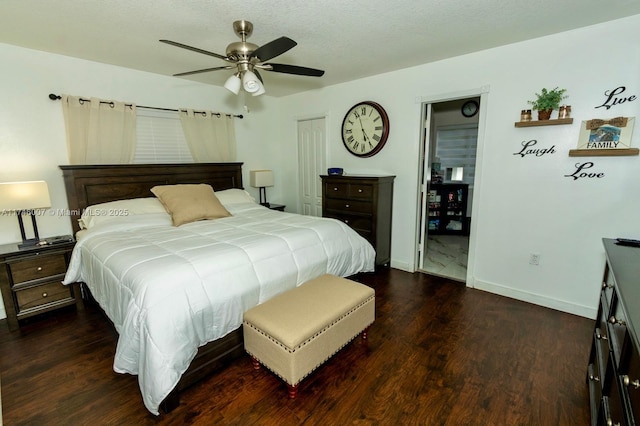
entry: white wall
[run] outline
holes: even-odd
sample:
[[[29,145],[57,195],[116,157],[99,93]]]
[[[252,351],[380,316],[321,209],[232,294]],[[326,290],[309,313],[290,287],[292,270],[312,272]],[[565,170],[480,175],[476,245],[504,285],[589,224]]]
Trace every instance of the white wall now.
[[[443,100],[454,93],[479,94],[482,87],[488,89],[482,105],[479,161],[473,202],[472,251],[468,285],[585,316],[594,317],[604,259],[601,237],[640,237],[637,218],[640,207],[640,157],[568,157],[568,151],[576,146],[581,120],[639,115],[640,100],[625,103],[606,111],[594,108],[604,102],[604,91],[625,85],[628,94],[640,97],[640,14],[626,19],[476,53],[275,100],[266,96],[247,100],[252,111],[245,120],[237,121],[238,159],[245,162],[245,187],[251,168],[273,168],[277,185],[269,189],[269,201],[285,203],[290,211],[297,205],[296,119],[326,115],[328,130],[328,166],[344,167],[346,172],[379,172],[396,174],[393,219],[392,266],[410,271],[414,269],[421,110],[422,100]],[[241,102],[221,88],[0,44],[3,78],[0,83],[0,182],[43,179],[49,183],[53,208],[67,208],[59,164],[67,164],[61,105],[46,98],[50,92],[116,99],[151,106],[204,108],[242,114]],[[373,158],[355,158],[343,148],[339,128],[346,110],[361,100],[374,100],[384,106],[390,118],[391,133],[385,148]],[[536,91],[557,86],[568,89],[574,125],[519,129],[513,125]],[[42,236],[65,234],[72,230],[66,217],[44,217],[38,222]],[[539,148],[554,145],[556,153],[538,157],[516,157],[523,140],[537,139]],[[593,171],[605,173],[605,178],[573,180],[563,176],[574,172],[576,162],[594,161]],[[0,244],[20,240],[15,217],[0,217]],[[539,267],[527,263],[531,252],[541,254]],[[639,147],[640,131],[636,127],[632,146]]]
[[[324,113],[328,116],[328,165],[353,173],[378,171],[396,174],[393,216],[392,266],[412,271],[415,255],[421,101],[448,98],[451,94],[487,91],[483,106],[479,152],[471,242],[474,255],[470,257],[468,285],[584,316],[594,317],[604,261],[601,237],[623,237],[640,238],[637,215],[640,211],[640,157],[568,157],[568,151],[576,147],[581,120],[640,115],[640,16],[629,18],[489,50],[288,97],[283,100],[282,127],[288,130],[285,139],[295,150],[295,117]],[[389,114],[391,132],[386,147],[374,157],[363,159],[352,156],[343,147],[339,130],[342,119],[348,108],[360,100],[372,100],[381,104]],[[572,105],[573,125],[526,128],[514,128],[521,111],[541,88],[565,87],[570,96],[565,103]],[[594,108],[605,101],[604,92],[625,85],[627,94],[638,98],[607,110]],[[555,153],[539,157],[513,155],[521,150],[521,142],[536,139],[540,148],[555,146]],[[590,161],[595,164],[590,171],[605,173],[603,178],[574,180],[565,176],[575,172],[575,164]],[[530,253],[540,254],[540,266],[529,265]],[[636,123],[632,146],[640,147],[640,132]]]
[[[267,95],[256,98],[248,97],[249,114],[243,110],[242,98],[234,96],[224,89],[177,78],[163,76],[6,45],[0,43],[0,60],[2,67],[0,110],[0,182],[28,180],[44,180],[48,182],[52,205],[51,212],[68,208],[61,171],[57,165],[68,164],[61,102],[48,100],[49,93],[113,99],[149,106],[171,108],[189,107],[245,115],[244,120],[236,120],[236,134],[238,145],[238,161],[244,162],[244,187],[257,198],[257,189],[249,187],[248,171],[257,168],[270,168],[276,171],[274,188],[269,188],[269,200],[278,202],[284,189],[284,176],[277,173],[283,160],[279,150],[266,141],[277,131],[275,100]],[[42,237],[71,234],[69,217],[46,215],[38,218],[38,228]],[[21,239],[15,214],[0,215],[0,244],[13,243]],[[4,306],[0,306],[0,318],[4,318]]]

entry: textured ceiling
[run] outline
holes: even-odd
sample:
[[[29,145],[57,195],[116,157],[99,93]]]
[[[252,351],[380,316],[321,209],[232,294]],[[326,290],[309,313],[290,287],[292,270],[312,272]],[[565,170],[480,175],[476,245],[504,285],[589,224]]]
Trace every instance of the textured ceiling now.
[[[640,0],[303,0],[248,0],[235,2],[215,0],[0,0],[0,42],[164,75],[225,65],[223,60],[160,43],[158,39],[168,39],[224,55],[228,44],[239,40],[232,30],[232,22],[241,19],[250,20],[255,26],[249,41],[261,45],[281,36],[287,36],[298,42],[297,46],[271,61],[281,63],[324,69],[326,74],[319,78],[263,72],[267,95],[281,96],[439,60],[472,52],[590,25],[640,13]],[[183,77],[221,87],[231,72],[225,70]]]

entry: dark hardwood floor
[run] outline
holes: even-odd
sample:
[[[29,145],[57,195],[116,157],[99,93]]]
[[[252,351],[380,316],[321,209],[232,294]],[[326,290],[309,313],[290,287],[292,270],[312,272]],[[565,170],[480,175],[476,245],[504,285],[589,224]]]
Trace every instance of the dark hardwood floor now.
[[[14,334],[0,321],[0,370],[4,425],[190,424],[207,425],[316,425],[374,424],[379,425],[589,425],[588,389],[585,380],[593,321],[468,288],[461,283],[389,269],[357,278],[376,289],[376,320],[370,330],[368,348],[358,338],[302,382],[297,400],[288,400],[284,383],[264,369],[254,371],[247,355],[237,360],[223,370],[183,392],[178,409],[156,417],[144,408],[135,377],[113,373],[112,366],[117,334],[98,308],[90,304],[83,313],[70,309],[25,324]]]

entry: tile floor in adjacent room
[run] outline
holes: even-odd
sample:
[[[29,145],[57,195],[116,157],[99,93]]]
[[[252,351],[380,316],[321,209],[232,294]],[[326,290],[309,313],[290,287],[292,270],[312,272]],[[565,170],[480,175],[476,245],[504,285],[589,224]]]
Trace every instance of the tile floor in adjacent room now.
[[[432,274],[445,277],[464,282],[466,281],[469,236],[447,235],[429,235],[427,239],[427,245],[425,254],[423,271]]]

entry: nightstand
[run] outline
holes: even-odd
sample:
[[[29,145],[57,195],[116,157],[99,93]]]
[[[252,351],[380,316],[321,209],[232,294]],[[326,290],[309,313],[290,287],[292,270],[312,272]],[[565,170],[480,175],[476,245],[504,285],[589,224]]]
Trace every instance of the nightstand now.
[[[284,210],[286,206],[284,205],[279,204],[275,204],[271,203],[268,207],[269,209],[274,210],[280,211],[284,212]]]
[[[84,309],[78,282],[68,286],[62,284],[75,242],[69,241],[56,244],[19,249],[17,244],[0,245],[0,288],[6,312],[8,325],[10,330],[15,330],[19,328],[19,320],[56,309],[75,304],[78,310]]]

